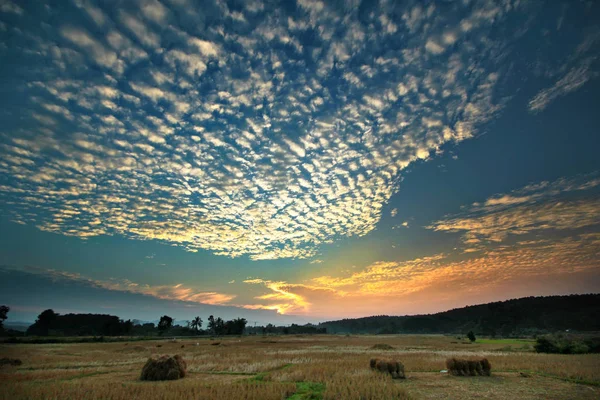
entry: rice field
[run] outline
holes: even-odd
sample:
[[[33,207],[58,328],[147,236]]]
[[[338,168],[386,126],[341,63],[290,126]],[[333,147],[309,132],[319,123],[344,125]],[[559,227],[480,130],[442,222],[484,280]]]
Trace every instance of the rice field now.
[[[252,336],[211,339],[205,337],[180,339],[108,343],[0,344],[0,357],[19,358],[22,365],[0,367],[0,399],[129,399],[136,398],[159,399],[399,399],[596,399],[600,398],[600,355],[568,355],[536,354],[531,351],[533,341],[510,342],[489,339],[471,344],[457,338],[438,335],[316,336],[289,335],[285,336]],[[150,356],[181,354],[188,364],[188,374],[181,380],[161,382],[146,382],[139,379],[142,367]],[[458,377],[443,373],[446,359],[451,357],[462,358],[486,358],[492,363],[492,376]],[[374,357],[395,359],[404,363],[407,379],[397,380],[369,368],[369,360]],[[388,344],[392,350],[376,349],[375,344]]]

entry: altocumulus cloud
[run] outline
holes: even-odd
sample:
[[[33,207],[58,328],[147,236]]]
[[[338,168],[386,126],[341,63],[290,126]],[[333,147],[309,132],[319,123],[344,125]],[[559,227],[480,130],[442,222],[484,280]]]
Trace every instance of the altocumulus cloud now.
[[[525,237],[541,233],[545,236],[571,234],[579,229],[590,229],[594,231],[600,223],[600,201],[598,197],[598,189],[600,182],[598,174],[568,178],[563,178],[555,181],[532,184],[507,194],[501,194],[488,198],[484,203],[475,203],[468,207],[460,214],[447,216],[427,227],[436,231],[461,232],[463,243],[471,248],[487,248],[490,243],[500,243],[508,241],[512,237]]]
[[[467,8],[461,3],[425,6],[418,2],[382,1],[375,10],[352,2],[336,8],[329,2],[301,0],[295,6],[267,8],[257,1],[230,10],[225,2],[135,1],[116,8],[84,0],[52,6],[1,2],[2,57],[18,64],[9,80],[16,95],[14,103],[2,104],[0,200],[14,221],[37,226],[41,230],[85,238],[100,235],[117,235],[139,239],[155,239],[195,251],[202,249],[230,257],[246,255],[253,259],[303,258],[315,255],[319,245],[343,236],[362,236],[373,230],[385,204],[397,189],[402,171],[414,161],[426,160],[446,143],[456,143],[474,136],[479,128],[502,109],[494,94],[504,74],[499,64],[513,29],[501,22],[517,8],[519,2],[476,1]]]

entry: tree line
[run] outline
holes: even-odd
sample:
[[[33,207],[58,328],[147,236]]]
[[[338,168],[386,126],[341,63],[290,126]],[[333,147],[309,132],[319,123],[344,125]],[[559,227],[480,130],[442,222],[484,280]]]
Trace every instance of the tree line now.
[[[51,309],[47,309],[40,313],[35,322],[26,330],[26,335],[31,336],[187,336],[206,335],[221,336],[225,335],[260,334],[305,334],[326,333],[325,328],[319,328],[313,324],[301,325],[293,324],[289,326],[275,326],[271,324],[264,326],[247,327],[248,321],[244,318],[238,318],[227,320],[211,315],[207,318],[205,330],[203,318],[197,316],[183,324],[175,324],[175,320],[167,315],[161,316],[157,324],[150,322],[143,322],[136,320],[124,320],[114,315],[100,314],[75,314],[71,313],[62,315]],[[0,306],[0,334],[12,336],[21,336],[23,332],[13,331],[5,331],[3,325],[10,308],[6,306]]]
[[[326,328],[310,324],[303,325],[291,324],[291,326],[277,326],[270,324],[263,326],[247,327],[248,321],[243,318],[238,318],[227,320],[211,315],[207,318],[205,330],[203,318],[197,316],[183,324],[175,324],[175,320],[167,315],[160,316],[157,324],[150,322],[142,322],[138,320],[124,320],[114,315],[100,314],[60,314],[51,309],[47,309],[40,313],[35,322],[26,330],[26,335],[31,336],[134,336],[142,337],[147,336],[185,336],[208,335],[217,336],[250,334],[248,335],[289,334],[313,334],[326,333]],[[8,331],[4,330],[3,323],[10,309],[8,306],[0,306],[0,334],[4,336],[22,336],[23,332],[12,330]]]
[[[203,320],[198,316],[182,325],[174,323],[174,319],[166,314],[160,317],[158,324],[151,322],[141,322],[137,320],[124,320],[114,315],[100,314],[76,314],[72,313],[61,315],[50,308],[40,313],[35,321],[26,331],[27,336],[152,336],[159,335],[184,336],[207,335],[243,335],[248,321],[244,317],[226,321],[219,317],[209,316],[206,330],[202,329]],[[0,333],[4,335],[17,336],[22,335],[22,332],[4,329],[4,322],[8,317],[9,307],[2,305],[0,309]]]

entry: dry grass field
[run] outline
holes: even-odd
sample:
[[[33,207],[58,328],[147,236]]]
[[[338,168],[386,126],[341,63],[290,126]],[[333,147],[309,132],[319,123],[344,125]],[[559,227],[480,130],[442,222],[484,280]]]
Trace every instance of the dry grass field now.
[[[0,367],[1,399],[245,399],[474,399],[600,399],[600,355],[557,355],[532,353],[532,341],[485,340],[480,343],[469,344],[454,337],[415,335],[365,336],[291,336],[226,338],[211,340],[206,338],[112,343],[28,344],[0,344],[0,357],[20,358],[23,364],[17,366]],[[181,380],[162,382],[146,382],[139,379],[142,367],[150,356],[179,353],[187,360],[188,374]],[[492,365],[492,377],[455,377],[441,372],[448,357],[487,357]],[[395,358],[405,364],[407,380],[394,380],[369,368],[369,360],[373,357]],[[392,346],[393,350],[373,350],[372,345],[384,343]]]

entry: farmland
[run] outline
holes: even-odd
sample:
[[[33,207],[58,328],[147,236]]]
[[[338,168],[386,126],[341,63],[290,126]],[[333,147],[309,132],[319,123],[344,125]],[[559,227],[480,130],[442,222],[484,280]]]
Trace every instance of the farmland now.
[[[247,336],[209,339],[205,337],[199,338],[153,340],[105,343],[5,344],[0,344],[0,357],[19,358],[22,365],[0,367],[0,379],[3,383],[0,399],[123,399],[140,398],[187,399],[191,398],[214,399],[423,399],[433,398],[466,399],[486,398],[495,399],[595,399],[600,397],[600,356],[592,354],[575,355],[537,354],[532,351],[533,341],[527,340],[512,341],[488,339],[473,343],[456,337],[437,335],[319,336],[286,335],[282,336]],[[188,375],[182,380],[162,382],[144,382],[139,380],[141,368],[149,357],[162,354],[181,354],[188,363]],[[441,372],[448,357],[487,357],[492,365],[492,377],[455,377]],[[368,366],[371,357],[395,358],[404,364],[407,376],[406,380],[392,380],[390,376],[373,371]],[[394,348],[390,350],[371,349],[375,344],[386,344]]]

